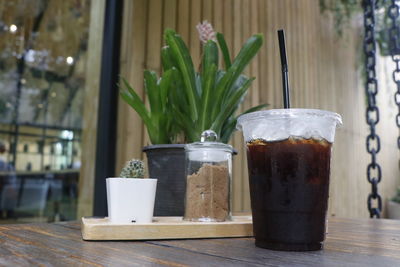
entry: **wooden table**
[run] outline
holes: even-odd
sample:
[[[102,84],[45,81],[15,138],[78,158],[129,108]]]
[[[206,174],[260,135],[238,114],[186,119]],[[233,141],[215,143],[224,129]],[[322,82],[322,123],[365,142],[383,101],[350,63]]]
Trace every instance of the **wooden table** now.
[[[0,225],[0,266],[74,266],[78,265],[87,266],[147,266],[151,265],[180,266],[325,266],[400,266],[400,221],[389,220],[347,219],[330,218],[329,223],[329,229],[324,251],[306,252],[282,252],[263,249],[255,247],[253,238],[247,238],[195,240],[151,241],[146,242],[134,241],[113,241],[107,242],[93,241],[89,242],[81,240],[80,225],[76,222],[49,224]]]

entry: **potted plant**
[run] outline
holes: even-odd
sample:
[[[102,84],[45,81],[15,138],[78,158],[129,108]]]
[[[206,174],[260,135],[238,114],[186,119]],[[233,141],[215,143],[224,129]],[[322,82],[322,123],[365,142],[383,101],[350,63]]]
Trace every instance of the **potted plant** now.
[[[144,85],[150,108],[148,110],[144,103],[124,78],[121,84],[121,96],[139,115],[143,120],[148,132],[152,145],[144,147],[143,151],[147,154],[150,175],[160,178],[155,207],[155,214],[161,216],[182,216],[184,212],[185,180],[185,160],[184,143],[199,141],[202,131],[210,129],[216,132],[222,142],[227,143],[235,129],[238,109],[254,79],[242,75],[243,70],[257,53],[263,42],[263,35],[254,35],[248,39],[236,57],[232,60],[223,35],[219,33],[215,34],[210,23],[204,22],[197,26],[200,35],[200,39],[203,43],[201,65],[197,72],[188,49],[181,37],[173,30],[167,29],[164,34],[166,45],[161,51],[163,72],[159,78],[155,72],[144,70]],[[219,49],[221,50],[225,68],[219,69]],[[257,111],[267,105],[260,105],[245,112]]]
[[[144,178],[144,165],[142,161],[133,159],[126,163],[119,176],[114,178],[107,178],[106,181],[107,193],[108,215],[109,220],[113,223],[119,223],[123,224],[132,223],[148,223],[152,222],[156,190],[157,183],[157,179]]]
[[[393,219],[400,219],[400,186],[397,190],[396,194],[393,198],[388,201],[388,205],[387,209],[388,213],[388,218]]]

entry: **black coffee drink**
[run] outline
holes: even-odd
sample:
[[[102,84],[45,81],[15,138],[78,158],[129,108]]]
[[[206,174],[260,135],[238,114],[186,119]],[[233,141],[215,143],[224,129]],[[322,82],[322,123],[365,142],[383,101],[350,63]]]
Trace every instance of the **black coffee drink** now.
[[[258,139],[247,143],[247,152],[252,212],[253,210],[253,227],[257,246],[270,249],[299,251],[318,250],[322,248],[322,243],[325,237],[325,228],[329,186],[331,150],[332,144],[324,140],[297,138],[291,138],[280,141],[268,142]]]

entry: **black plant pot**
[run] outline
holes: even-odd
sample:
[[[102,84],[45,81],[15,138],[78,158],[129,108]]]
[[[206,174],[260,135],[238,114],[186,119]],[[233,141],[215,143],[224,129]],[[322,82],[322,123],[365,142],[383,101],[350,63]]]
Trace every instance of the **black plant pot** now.
[[[185,145],[181,144],[164,144],[162,145],[153,145],[144,147],[142,151],[146,153],[148,161],[149,172],[150,178],[158,178],[154,213],[155,216],[184,216],[184,201],[186,188],[185,169]]]

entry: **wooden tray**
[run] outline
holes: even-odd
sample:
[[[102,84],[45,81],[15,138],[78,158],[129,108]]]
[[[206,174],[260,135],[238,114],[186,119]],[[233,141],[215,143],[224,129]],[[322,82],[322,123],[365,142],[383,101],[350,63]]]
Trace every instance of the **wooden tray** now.
[[[241,237],[246,237],[253,236],[251,216],[232,216],[232,220],[224,222],[193,222],[183,221],[181,217],[154,217],[153,223],[145,224],[113,224],[109,222],[107,218],[82,218],[82,236],[84,240],[148,240],[171,239],[185,239],[208,238]]]

